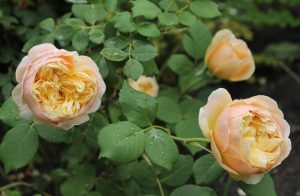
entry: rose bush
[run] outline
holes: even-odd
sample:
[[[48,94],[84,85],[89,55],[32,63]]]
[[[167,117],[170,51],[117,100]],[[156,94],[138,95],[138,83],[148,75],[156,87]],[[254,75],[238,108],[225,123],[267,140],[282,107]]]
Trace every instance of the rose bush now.
[[[282,113],[274,100],[266,96],[259,95],[246,99],[236,100],[232,100],[230,94],[224,89],[220,88],[211,93],[208,99],[207,105],[201,108],[199,114],[199,123],[205,137],[210,138],[212,151],[215,157],[222,167],[229,172],[234,179],[241,180],[250,184],[257,184],[263,177],[263,175],[278,165],[289,155],[291,148],[291,142],[289,138],[290,131],[290,127],[284,118]]]
[[[276,196],[272,177],[267,173],[284,159],[290,151],[289,128],[275,102],[263,95],[241,100],[232,100],[226,90],[220,89],[208,96],[214,89],[235,84],[227,82],[246,80],[252,76],[255,68],[252,54],[244,41],[236,37],[242,36],[238,25],[212,34],[225,24],[217,3],[210,0],[131,0],[95,0],[37,1],[25,0],[19,1],[1,0],[0,5],[0,88],[0,99],[3,103],[0,109],[1,132],[0,137],[0,195],[59,195],[68,196],[129,195],[168,195],[172,196],[187,195],[228,195],[232,179],[240,181],[231,189],[239,187],[250,196],[266,195]],[[250,83],[256,85],[257,78],[255,74]]]

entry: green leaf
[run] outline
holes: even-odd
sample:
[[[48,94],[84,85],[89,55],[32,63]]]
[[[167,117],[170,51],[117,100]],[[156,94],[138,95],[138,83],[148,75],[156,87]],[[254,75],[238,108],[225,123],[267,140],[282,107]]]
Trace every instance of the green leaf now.
[[[146,140],[146,144],[145,151],[151,161],[157,165],[169,170],[171,169],[173,164],[177,159],[179,155],[179,153],[177,147],[175,143],[170,137],[167,133],[163,132],[162,130],[153,128],[153,129],[148,131],[147,133]]]
[[[98,63],[97,65],[98,65],[99,70],[102,77],[105,78],[109,75],[109,68],[104,57],[101,57],[101,58]]]
[[[179,23],[187,26],[192,26],[196,23],[197,19],[194,15],[189,12],[185,11],[183,12],[181,12],[178,17],[179,19]]]
[[[159,2],[159,6],[164,10],[166,10],[168,7],[168,10],[166,11],[174,12],[178,11],[178,6],[176,2],[177,1],[171,0],[160,0]]]
[[[89,38],[93,43],[98,44],[103,43],[105,36],[103,32],[101,31],[103,30],[97,29],[93,28],[95,29],[91,29],[88,34],[89,34]]]
[[[159,71],[156,63],[153,59],[142,63],[143,67],[144,70],[143,75],[148,76],[153,76],[159,74]]]
[[[52,34],[45,34],[47,35],[43,35],[34,37],[27,41],[25,45],[23,46],[22,51],[27,53],[33,46],[44,43],[54,43],[54,38]]]
[[[118,4],[118,0],[104,0],[104,6],[106,11],[111,12],[115,12],[117,8]]]
[[[71,132],[58,128],[47,125],[38,124],[34,126],[36,127],[36,128],[40,137],[41,137],[47,141],[55,143],[65,142],[69,140],[71,136]]]
[[[148,61],[156,57],[158,54],[157,48],[150,44],[142,44],[144,45],[140,45],[134,46],[134,47],[132,51],[132,55],[136,60],[141,61],[143,62]]]
[[[84,163],[84,164],[76,166],[73,171],[74,173],[71,177],[67,179],[64,183],[60,185],[60,191],[63,196],[80,196],[84,195],[88,191],[89,187],[93,182],[96,176],[96,172],[94,167],[90,164]]]
[[[248,196],[257,196],[264,195],[271,196],[275,196],[277,195],[275,190],[274,183],[272,178],[269,174],[265,174],[262,180],[258,183],[254,185],[248,184],[241,182],[238,183],[239,185]]]
[[[96,191],[103,196],[119,196],[120,194],[119,185],[114,181],[110,179],[108,179],[100,178],[96,183]]]
[[[170,69],[179,75],[184,75],[190,73],[193,69],[193,63],[186,55],[182,54],[175,54],[170,57],[171,58],[167,61],[167,65],[171,68]]]
[[[64,21],[65,24],[71,26],[75,28],[81,28],[85,26],[85,25],[84,21],[78,18],[66,18]]]
[[[148,126],[151,125],[155,117],[157,107],[157,103],[156,99],[148,95],[141,92],[137,91],[130,87],[128,83],[125,80],[124,83],[119,95],[119,100],[123,113],[128,120],[137,124],[142,127]]]
[[[156,25],[153,23],[145,23],[140,25],[139,25],[137,29],[138,33],[146,37],[154,38],[159,36],[160,34],[160,32]]]
[[[217,195],[212,189],[208,187],[204,187],[193,185],[185,185],[178,188],[177,188],[171,192],[170,196],[204,196],[217,196]]]
[[[72,41],[72,46],[78,51],[82,51],[86,50],[87,46],[88,46],[89,38],[88,33],[84,30],[80,30],[82,31],[79,31],[73,36]]]
[[[207,185],[211,184],[212,183],[221,177],[224,171],[222,167],[221,168],[215,159],[211,154],[207,154],[207,155],[202,156],[196,160],[194,165],[193,168],[193,173],[196,183],[196,184]]]
[[[91,4],[89,5],[84,5],[87,7],[84,13],[84,17],[86,21],[87,22],[93,25],[97,22],[105,19],[107,13],[104,8],[102,4]]]
[[[210,0],[203,0],[199,1],[193,1],[190,6],[190,10],[196,15],[203,18],[213,18],[217,16],[220,16],[221,14],[218,9],[218,8],[217,4]]]
[[[182,41],[184,48],[188,54],[196,59],[198,59],[203,58],[206,52],[206,50],[209,45],[211,41],[212,36],[209,30],[201,21],[197,21],[194,25],[189,28],[188,32],[184,34]]]
[[[1,90],[1,92],[4,98],[6,99],[11,95],[13,88],[14,90],[14,85],[10,82],[8,82],[4,84]]]
[[[23,124],[19,124],[7,132],[4,137],[0,147],[0,157],[3,162],[5,167],[5,171],[8,172],[14,169],[20,168],[28,164],[33,158],[38,148],[38,136],[36,130],[33,125]]]
[[[72,37],[76,32],[76,30],[69,26],[63,25],[59,25],[61,26],[57,26],[54,31],[54,35],[57,40],[65,40]]]
[[[189,155],[179,155],[178,159],[177,160],[174,164],[171,171],[166,172],[162,173],[161,180],[161,182],[167,185],[172,186],[178,186],[182,185],[187,182],[187,181],[190,177],[192,174],[193,161],[193,157]]]
[[[26,121],[19,117],[19,111],[18,107],[14,101],[10,98],[8,98],[2,105],[0,109],[0,120],[6,124],[12,126],[14,126],[20,123],[20,122],[24,122]]]
[[[119,107],[116,106],[118,105],[111,103],[110,103],[108,107],[108,110],[111,122],[115,123],[121,120],[120,119],[120,118],[122,114]]]
[[[108,119],[103,116],[102,114],[95,112],[90,115],[90,120],[86,123],[87,125],[84,131],[85,131],[84,135],[87,143],[91,146],[97,148],[98,146],[98,142],[97,138],[100,130],[101,129],[105,126],[109,124],[109,123]]]
[[[123,181],[127,180],[131,178],[130,169],[130,167],[132,163],[124,163],[126,164],[121,164],[117,166],[116,171],[116,179],[122,181]]]
[[[156,175],[154,169],[147,164],[147,163],[143,161],[144,162],[136,162],[131,164],[130,167],[130,172],[134,180],[141,186],[149,189],[153,188],[157,186],[156,179]]]
[[[117,32],[118,31],[114,28],[113,23],[114,22],[106,22],[105,29],[104,28],[105,38],[108,39],[112,37],[116,36]]]
[[[43,29],[47,31],[52,32],[54,30],[55,26],[55,22],[52,18],[48,18],[46,19],[41,22],[40,22],[39,26]]]
[[[142,64],[138,61],[134,59],[132,59],[130,58],[126,63],[124,67],[124,74],[128,77],[134,79],[132,80],[137,80],[143,73],[144,70]]]
[[[147,19],[152,19],[156,18],[161,11],[155,4],[147,0],[137,0],[132,2],[133,3],[132,14],[133,12],[133,17],[142,16],[146,18]]]
[[[123,49],[127,47],[128,45],[128,41],[122,37],[120,36],[116,36],[114,37],[110,37],[110,38],[106,40],[104,44],[106,48],[114,48]]]
[[[116,13],[116,14],[113,18],[114,23],[114,27],[118,29],[120,31],[126,33],[132,32],[136,30],[135,24],[134,23],[131,18],[131,16],[129,12],[119,12],[121,13]]]
[[[179,100],[180,96],[180,92],[177,88],[173,87],[168,87],[170,88],[162,89],[160,92],[160,96],[168,97],[169,98],[175,101],[176,103]]]
[[[157,115],[156,113],[157,118],[165,122],[170,123],[174,123],[178,122],[181,118],[181,113],[177,103],[173,100],[167,97],[160,97],[158,98],[158,102]]]
[[[114,124],[107,125],[107,126],[100,130],[98,137],[98,143],[101,151],[100,153],[100,157],[105,157],[117,162],[121,162],[122,163],[132,161],[138,158],[143,153],[145,146],[145,135],[143,131],[139,127],[133,123],[126,121],[125,121]]]
[[[163,25],[170,26],[177,25],[179,22],[178,18],[175,14],[171,13],[169,13],[163,12],[165,13],[161,13],[158,15],[159,23]]]
[[[178,122],[175,127],[175,132],[178,137],[189,138],[202,138],[204,137],[199,127],[197,118],[192,118],[190,119],[186,119]],[[184,144],[184,146],[186,146],[192,154],[194,154],[202,150],[202,148],[188,144]],[[207,143],[199,143],[204,147],[208,146],[207,145]],[[199,110],[199,106],[197,109]]]
[[[101,54],[107,59],[113,61],[122,61],[127,58],[128,55],[129,54],[117,48],[112,47],[110,48],[106,48],[102,49]]]
[[[181,102],[180,102],[179,106],[184,117],[184,119],[198,121],[199,109],[201,107],[205,105],[206,103],[207,98],[203,100],[205,101],[198,99],[186,99]],[[201,129],[197,129],[195,130],[199,130]],[[197,137],[196,135],[193,137]],[[198,126],[197,126],[198,128],[200,127]],[[202,91],[201,94],[203,93]]]

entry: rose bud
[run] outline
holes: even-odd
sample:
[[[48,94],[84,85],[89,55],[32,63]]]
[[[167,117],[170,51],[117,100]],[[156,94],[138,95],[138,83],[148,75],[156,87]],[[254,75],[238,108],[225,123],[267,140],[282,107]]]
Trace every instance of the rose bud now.
[[[283,114],[274,100],[266,96],[260,95],[246,99],[236,100],[232,100],[230,95],[224,88],[220,88],[211,93],[208,99],[208,103],[200,109],[199,116],[199,124],[202,131],[206,138],[210,139],[212,152],[216,159],[223,168],[229,172],[233,179],[243,181],[249,184],[256,184],[262,179],[263,175],[278,165],[289,155],[291,148],[291,142],[289,138],[290,131],[290,127],[284,118]]]
[[[61,49],[57,49],[54,45],[46,43],[35,46],[31,48],[27,56],[23,58],[16,71],[16,80],[19,84],[15,88],[12,93],[12,98],[17,104],[20,110],[20,116],[26,119],[32,119],[37,123],[47,124],[67,130],[74,126],[85,122],[89,120],[88,114],[98,110],[101,103],[101,98],[106,90],[106,86],[100,74],[97,66],[93,60],[86,56],[79,56],[77,52],[71,52]]]
[[[244,41],[240,39],[237,39],[231,31],[227,29],[224,29],[217,32],[213,38],[211,43],[206,52],[205,58],[205,62],[212,73],[212,74],[221,79],[232,81],[240,81],[249,79],[252,75],[255,69],[255,66],[251,51],[249,49]]]
[[[142,75],[142,76],[139,77],[137,81],[131,80],[133,79],[128,79],[129,85],[134,89],[138,91],[140,91],[151,96],[156,97],[158,94],[159,87],[155,78],[153,77],[147,77]]]

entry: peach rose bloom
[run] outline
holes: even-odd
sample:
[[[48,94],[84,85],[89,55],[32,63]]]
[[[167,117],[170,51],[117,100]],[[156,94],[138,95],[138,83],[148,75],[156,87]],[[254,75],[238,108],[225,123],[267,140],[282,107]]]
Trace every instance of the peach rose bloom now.
[[[49,124],[53,126],[65,129],[69,129],[75,125],[80,124],[89,120],[88,114],[98,110],[101,103],[101,98],[106,90],[106,86],[100,74],[97,66],[93,60],[86,56],[79,56],[77,52],[71,52],[61,49],[57,49],[54,45],[46,43],[35,46],[29,51],[28,55],[23,58],[16,71],[16,79],[19,84],[15,88],[12,93],[12,97],[19,107],[21,117],[28,119],[33,119],[36,123]]]
[[[272,99],[266,96],[260,95],[246,99],[236,100],[232,100],[230,95],[224,88],[220,88],[211,93],[208,99],[208,103],[200,109],[199,116],[199,124],[205,137],[210,139],[212,152],[216,159],[223,168],[228,171],[235,180],[241,180],[249,184],[256,184],[261,180],[264,174],[278,165],[289,155],[291,148],[291,142],[289,138],[290,128],[276,102]]]
[[[231,31],[227,29],[224,29],[217,32],[212,40],[212,41],[206,52],[205,58],[205,62],[213,74],[214,75],[221,79],[232,81],[239,81],[246,80],[251,77],[255,69],[255,64],[251,52],[244,41],[240,39],[237,39]]]
[[[137,81],[131,80],[133,79],[128,79],[129,85],[134,89],[138,91],[142,92],[151,96],[156,97],[158,94],[159,87],[155,78],[153,77],[147,77],[142,75],[142,76],[139,77]]]

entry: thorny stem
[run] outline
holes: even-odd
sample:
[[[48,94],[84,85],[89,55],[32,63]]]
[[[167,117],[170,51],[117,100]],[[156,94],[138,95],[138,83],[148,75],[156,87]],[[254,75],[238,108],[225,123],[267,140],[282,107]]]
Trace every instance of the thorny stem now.
[[[45,196],[49,196],[51,195],[40,190],[36,187],[28,183],[20,181],[21,182],[17,182],[11,183],[7,185],[0,187],[0,193],[5,190],[8,189],[18,186],[25,186],[33,189],[37,191],[41,194]]]
[[[160,191],[160,195],[163,196],[165,196],[161,183],[159,178],[156,176],[156,181],[158,185]],[[147,162],[150,167],[153,167],[153,165],[150,160],[147,156],[148,155],[144,154],[142,156],[145,161]]]

